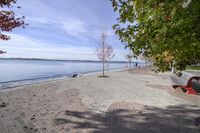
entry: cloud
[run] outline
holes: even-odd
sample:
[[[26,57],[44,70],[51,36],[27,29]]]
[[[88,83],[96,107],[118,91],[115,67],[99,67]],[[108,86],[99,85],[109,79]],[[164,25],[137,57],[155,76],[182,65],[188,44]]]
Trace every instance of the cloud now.
[[[18,35],[14,34],[10,34],[8,35],[12,36],[12,40],[2,42],[1,47],[1,49],[5,50],[8,53],[6,54],[1,55],[1,57],[15,57],[34,58],[38,58],[57,59],[80,59],[87,60],[85,59],[97,60],[96,55],[95,57],[93,47],[78,46],[75,44],[57,44],[49,42],[46,40],[39,39],[33,38],[26,36]]]
[[[108,28],[108,42],[114,46],[116,52],[114,60],[124,60],[124,46],[120,44],[111,27],[114,24],[115,16],[110,2],[106,0],[97,1],[91,0],[85,0],[87,1],[79,0],[66,0],[68,1],[58,0],[54,1],[50,0],[21,0],[16,3],[23,8],[16,11],[15,13],[26,17],[25,21],[30,24],[24,29],[16,28],[13,33],[8,35],[11,35],[11,40],[0,43],[0,48],[8,52],[7,54],[1,55],[1,57],[10,57],[43,58],[76,59],[91,59],[98,60],[94,54],[94,49],[95,45],[98,41],[100,33],[100,29],[103,22]]]
[[[33,25],[34,26],[38,26],[42,24],[54,24],[56,21],[53,20],[48,18],[40,17],[26,17],[26,22],[30,24],[32,26]]]
[[[2,43],[1,47],[21,47],[19,48],[24,47],[39,48],[42,46],[47,46],[51,47],[51,43],[47,42],[47,40],[37,39],[30,37],[17,34],[10,33],[6,35],[12,36],[11,37],[11,40],[6,41],[2,41]]]
[[[74,37],[85,42],[89,41],[88,40],[87,36],[88,32],[87,25],[86,23],[78,19],[70,18],[67,19],[60,22],[62,23],[58,23],[57,26],[59,28],[65,32],[69,35]]]
[[[57,20],[41,17],[42,18],[36,17],[26,17],[27,23],[31,24],[29,25],[37,28],[46,29],[44,28],[49,28],[53,29],[60,30],[73,37],[83,41],[87,41],[88,39],[86,37],[86,33],[88,33],[88,28],[87,30],[88,25],[84,22],[78,19],[74,18],[69,18],[65,19]]]
[[[58,44],[51,43],[45,40],[38,39],[20,35],[12,34],[8,35],[12,36],[12,40],[2,42],[2,44],[0,48],[6,51],[7,53],[0,56],[3,58],[17,57],[30,58],[37,58],[56,59],[65,59],[84,60],[98,60],[96,56],[94,50],[95,52],[94,47],[78,46],[75,44],[61,44],[59,48]],[[113,49],[115,50],[115,56],[114,60],[124,60],[124,50],[117,49]]]
[[[11,37],[12,35],[12,40],[2,42],[1,49],[5,50],[8,53],[6,54],[1,55],[1,57],[14,57],[33,58],[38,58],[57,59],[91,59],[95,60],[97,58],[92,58],[90,57],[94,57],[93,49],[91,47],[77,46],[74,44],[63,44],[58,47],[58,44],[50,43],[45,40],[37,39],[25,36],[13,34],[9,34]]]
[[[30,48],[8,47],[3,47],[3,49],[8,53],[1,55],[1,58],[20,57],[25,58],[35,58],[54,59],[61,59],[80,60],[98,60],[94,52],[94,49],[89,47],[72,47],[68,46],[70,47],[54,48],[47,48],[43,47],[39,49],[37,48]],[[124,52],[116,50],[115,52],[115,56],[113,60],[118,61],[120,61],[125,60],[124,53]]]
[[[56,48],[45,48],[43,47],[39,49],[37,48],[22,48],[10,47],[6,47],[8,48],[7,53],[8,54],[4,54],[0,57],[15,57],[32,58],[37,58],[54,59],[65,59],[82,60],[88,59],[92,60],[96,60],[97,59],[94,55],[91,48],[83,47],[74,47]]]
[[[83,34],[87,32],[87,24],[82,21],[81,21],[77,19],[68,18],[68,19],[62,22],[61,23],[63,27],[63,28],[67,33],[72,35]]]

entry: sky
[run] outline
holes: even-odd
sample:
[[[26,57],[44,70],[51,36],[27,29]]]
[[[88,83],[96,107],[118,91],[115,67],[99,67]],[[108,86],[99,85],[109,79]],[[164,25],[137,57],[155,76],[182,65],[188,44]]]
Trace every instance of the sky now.
[[[0,56],[4,58],[10,57],[33,58],[58,59],[83,60],[98,60],[95,54],[95,48],[97,44],[99,39],[100,31],[102,25],[107,27],[108,43],[114,47],[115,57],[112,59],[116,61],[121,61],[125,60],[125,54],[128,53],[124,48],[124,45],[120,42],[112,29],[112,25],[116,23],[117,15],[113,10],[110,0],[18,0],[16,6],[21,6],[21,9],[15,9],[16,14],[20,16],[25,16],[25,22],[29,24],[25,29],[21,28],[16,28],[11,32],[6,34],[11,36],[11,40],[7,41],[0,41],[0,49],[7,52],[7,53]]]

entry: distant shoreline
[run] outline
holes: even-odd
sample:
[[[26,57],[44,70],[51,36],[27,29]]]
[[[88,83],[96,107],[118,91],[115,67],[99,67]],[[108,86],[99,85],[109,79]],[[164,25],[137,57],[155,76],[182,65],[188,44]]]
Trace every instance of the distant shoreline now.
[[[60,59],[47,59],[33,58],[0,58],[0,60],[26,60],[41,61],[63,61],[78,62],[90,62],[99,63],[102,61],[90,60],[74,60]],[[111,63],[129,63],[126,61],[108,61]],[[142,63],[144,62],[134,61],[131,63]]]
[[[37,60],[41,61],[39,60],[44,61],[64,61],[79,62],[93,62],[97,63],[102,61],[90,60],[69,60],[65,59],[67,60],[63,59],[47,59],[33,58],[0,58],[0,60],[34,60],[32,61],[36,60],[37,62]],[[115,63],[129,63],[126,61],[110,61],[108,62]],[[139,63],[143,63],[138,61],[134,61],[131,63],[137,63],[135,62]]]

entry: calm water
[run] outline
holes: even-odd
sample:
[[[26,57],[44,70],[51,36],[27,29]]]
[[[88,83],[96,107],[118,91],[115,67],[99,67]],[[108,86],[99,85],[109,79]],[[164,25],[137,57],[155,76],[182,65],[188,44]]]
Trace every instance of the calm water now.
[[[53,79],[61,77],[69,77],[73,74],[77,73],[78,74],[83,74],[93,72],[101,71],[102,67],[102,64],[97,62],[84,62],[56,61],[52,61],[32,60],[0,60],[0,89],[5,88],[12,87],[24,84],[28,84],[33,82],[37,82],[49,79]],[[107,70],[120,69],[124,68],[127,63],[109,63]]]

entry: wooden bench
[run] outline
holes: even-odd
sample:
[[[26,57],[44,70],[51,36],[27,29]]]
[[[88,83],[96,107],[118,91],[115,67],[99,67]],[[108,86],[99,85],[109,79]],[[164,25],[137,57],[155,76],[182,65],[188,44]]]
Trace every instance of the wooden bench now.
[[[181,76],[180,78],[172,77],[171,78],[172,80],[176,85],[171,86],[175,89],[180,88],[187,94],[191,94],[198,95],[196,94],[200,93],[200,77],[198,76],[193,76],[188,79],[189,78],[185,75]]]

